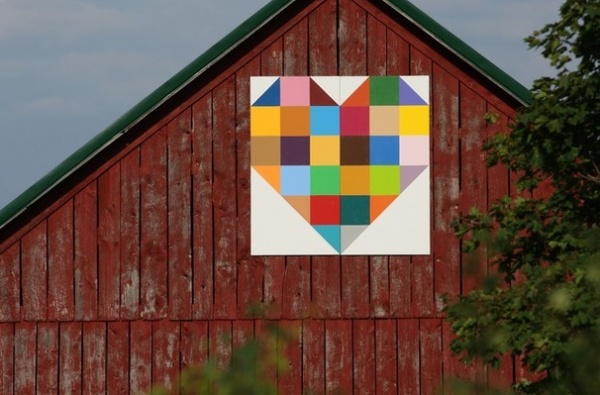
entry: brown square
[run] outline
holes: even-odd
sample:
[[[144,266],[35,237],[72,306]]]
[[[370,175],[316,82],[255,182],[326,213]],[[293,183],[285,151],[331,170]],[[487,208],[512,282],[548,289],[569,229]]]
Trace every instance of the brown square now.
[[[280,137],[251,137],[251,162],[253,166],[263,166],[267,165],[271,166],[273,165],[280,166]]]
[[[369,165],[369,136],[341,136],[341,148],[340,157],[341,165]]]
[[[281,136],[310,136],[310,107],[306,106],[301,107],[281,107],[281,113],[280,117],[281,121]]]

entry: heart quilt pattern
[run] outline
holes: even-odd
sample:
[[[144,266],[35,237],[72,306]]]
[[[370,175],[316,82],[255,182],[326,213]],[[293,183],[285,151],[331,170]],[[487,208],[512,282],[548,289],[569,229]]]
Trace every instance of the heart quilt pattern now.
[[[395,76],[307,77],[283,76],[279,77],[251,77],[251,93],[250,124],[252,182],[251,205],[252,255],[377,254],[429,254],[429,169],[430,135],[429,76]]]

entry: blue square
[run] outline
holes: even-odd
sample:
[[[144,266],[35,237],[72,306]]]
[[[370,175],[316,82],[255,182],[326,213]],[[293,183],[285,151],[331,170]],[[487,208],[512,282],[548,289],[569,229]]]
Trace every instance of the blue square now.
[[[311,106],[310,111],[310,135],[333,135],[338,136],[340,133],[340,110],[338,106]]]
[[[370,136],[370,163],[373,165],[399,165],[399,136]]]
[[[310,166],[281,166],[281,196],[310,196]]]

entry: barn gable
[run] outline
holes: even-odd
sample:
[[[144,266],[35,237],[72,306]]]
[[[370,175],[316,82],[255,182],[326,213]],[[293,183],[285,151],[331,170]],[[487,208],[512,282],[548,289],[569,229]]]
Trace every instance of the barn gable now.
[[[528,91],[405,0],[341,0],[273,1],[139,104],[0,212],[0,309],[0,372],[0,393],[10,393],[59,388],[61,393],[147,390],[151,383],[173,384],[179,368],[214,357],[223,365],[236,343],[263,332],[267,320],[295,331],[289,354],[291,374],[275,378],[283,393],[354,391],[365,394],[400,387],[399,393],[431,394],[442,379],[456,374],[474,377],[448,354],[450,331],[442,316],[440,295],[462,293],[472,288],[485,265],[466,276],[468,262],[450,228],[451,218],[473,206],[485,208],[489,201],[511,191],[509,172],[501,169],[485,169],[480,150],[484,138],[506,126],[518,107],[528,103]],[[426,256],[362,256],[346,257],[250,256],[250,216],[249,77],[263,75],[402,75],[429,74],[432,88],[431,202],[432,255]],[[513,375],[512,363],[487,376],[491,384],[511,382]],[[483,115],[489,111],[499,115],[499,123],[487,126]],[[260,320],[248,313],[260,305]]]

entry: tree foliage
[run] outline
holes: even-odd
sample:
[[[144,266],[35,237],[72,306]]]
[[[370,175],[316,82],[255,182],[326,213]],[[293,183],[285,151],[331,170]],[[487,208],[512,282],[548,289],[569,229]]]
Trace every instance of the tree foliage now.
[[[510,131],[493,137],[485,146],[489,166],[504,165],[517,176],[517,193],[499,199],[484,213],[474,209],[455,222],[455,229],[468,252],[485,246],[497,269],[498,278],[487,281],[484,286],[462,297],[448,301],[447,312],[451,326],[457,337],[451,347],[467,359],[478,358],[497,366],[503,353],[517,355],[531,372],[540,373],[533,383],[523,383],[515,388],[517,392],[543,394],[596,394],[600,385],[600,232],[597,225],[600,214],[600,35],[600,0],[566,0],[560,9],[560,20],[549,24],[526,39],[531,48],[539,49],[557,71],[556,77],[542,77],[534,82],[531,104],[520,111]]]

